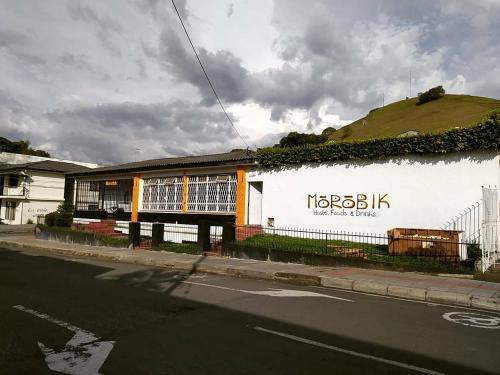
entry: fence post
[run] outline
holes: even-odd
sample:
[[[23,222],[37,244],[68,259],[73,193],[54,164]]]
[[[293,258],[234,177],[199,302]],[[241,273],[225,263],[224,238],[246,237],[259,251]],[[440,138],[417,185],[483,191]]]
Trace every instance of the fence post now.
[[[225,222],[224,224],[223,222],[222,243],[222,255],[230,255],[230,252],[229,245],[234,242],[236,238],[236,234],[235,225],[231,222]]]
[[[129,222],[129,247],[134,248],[139,246],[140,242],[140,222]]]
[[[198,245],[202,251],[209,251],[210,249],[210,225],[208,221],[202,220],[198,222],[198,230],[197,239]]]
[[[152,226],[152,240],[151,244],[153,250],[159,250],[160,246],[158,246],[164,242],[164,224],[162,223],[153,223]]]

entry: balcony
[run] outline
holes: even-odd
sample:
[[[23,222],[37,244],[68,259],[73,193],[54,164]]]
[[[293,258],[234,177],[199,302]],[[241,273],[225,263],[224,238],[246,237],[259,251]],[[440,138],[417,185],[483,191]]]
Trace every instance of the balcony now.
[[[0,188],[0,198],[19,198],[23,199],[28,198],[28,190],[27,188],[22,186],[16,187],[8,187],[4,186],[3,188]]]

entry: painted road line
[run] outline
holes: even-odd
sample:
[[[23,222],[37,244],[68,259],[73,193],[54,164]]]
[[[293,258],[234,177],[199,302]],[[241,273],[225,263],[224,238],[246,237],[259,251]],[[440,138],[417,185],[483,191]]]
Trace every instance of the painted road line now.
[[[272,330],[257,326],[254,326],[253,329],[262,332],[286,338],[295,341],[330,350],[353,356],[371,360],[418,372],[431,375],[446,375],[440,372],[404,363],[375,356],[346,349],[326,344],[301,337]]]
[[[448,321],[459,324],[473,327],[477,328],[492,329],[500,329],[500,318],[494,316],[482,314],[461,312],[451,312],[443,314],[443,318]]]
[[[47,347],[42,343],[38,341],[38,345],[45,357],[45,361],[50,369],[62,373],[76,375],[97,375],[100,368],[113,348],[115,341],[101,341],[92,333],[60,320],[43,313],[27,308],[21,305],[14,305],[13,308],[27,313],[65,328],[75,333],[73,337],[66,343],[65,347],[61,352],[57,352],[52,349]]]
[[[355,302],[349,299],[332,296],[309,291],[300,290],[278,289],[271,289],[263,291],[256,291],[240,289],[233,288],[215,285],[203,283],[187,281],[180,281],[184,284],[202,286],[215,288],[225,290],[234,291],[242,293],[274,297],[319,297],[332,299],[350,302]]]
[[[310,288],[325,290],[334,290],[341,293],[359,294],[377,298],[396,300],[407,302],[422,304],[433,307],[435,306],[446,307],[465,310],[473,311],[484,312],[491,314],[495,314],[500,316],[500,312],[477,308],[472,307],[460,306],[448,304],[433,302],[418,300],[409,299],[401,297],[390,296],[357,291],[351,290],[337,289],[328,287],[318,286],[307,286]]]

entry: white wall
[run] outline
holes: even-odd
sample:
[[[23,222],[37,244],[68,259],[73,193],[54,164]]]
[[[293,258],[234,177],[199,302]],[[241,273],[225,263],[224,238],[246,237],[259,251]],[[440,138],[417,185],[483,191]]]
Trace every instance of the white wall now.
[[[468,155],[462,154],[434,157],[420,157],[416,156],[378,161],[361,161],[302,166],[289,168],[248,172],[247,181],[263,181],[263,223],[265,226],[268,218],[274,218],[274,224],[278,227],[282,226],[323,229],[382,233],[393,227],[438,228],[462,210],[481,199],[481,186],[496,185],[500,182],[499,157],[496,153],[478,153]],[[359,204],[359,208],[314,208],[314,199],[310,199],[310,205],[308,209],[308,195],[325,196],[330,202],[332,194],[343,198],[347,195],[352,195],[355,199],[359,193],[367,196],[369,207],[362,210],[363,204]],[[378,204],[378,196],[384,196],[390,207],[384,203]],[[375,208],[371,203],[375,194]],[[345,201],[343,206],[349,206],[349,201]]]
[[[30,191],[28,196],[30,200],[34,200],[38,199],[45,200],[53,200],[64,201],[64,190],[65,178],[63,173],[53,173],[37,171],[31,171],[29,170],[25,173],[28,175],[26,185]]]
[[[54,173],[38,171],[29,171],[28,169],[27,174],[26,186],[29,191],[25,198],[20,198],[8,197],[2,198],[2,205],[0,209],[0,217],[4,223],[11,224],[24,224],[30,219],[36,224],[37,215],[45,215],[56,210],[59,205],[64,201],[64,188],[65,178],[62,173]],[[15,220],[6,220],[6,201],[13,200],[17,202]],[[13,194],[13,191],[22,191],[23,181],[20,176],[18,188],[5,189],[6,193]],[[8,178],[6,178],[4,184],[8,186]]]

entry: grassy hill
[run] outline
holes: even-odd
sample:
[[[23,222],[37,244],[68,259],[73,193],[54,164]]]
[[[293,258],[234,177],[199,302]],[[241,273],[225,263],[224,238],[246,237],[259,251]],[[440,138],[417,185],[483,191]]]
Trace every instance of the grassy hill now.
[[[331,140],[339,141],[362,140],[387,137],[394,137],[407,132],[415,131],[420,134],[427,133],[436,133],[456,127],[468,127],[476,124],[490,111],[494,109],[500,109],[500,100],[488,98],[464,95],[454,95],[448,94],[440,99],[416,106],[417,98],[413,98],[396,102],[372,111],[366,116],[346,126],[335,132],[330,136]]]

